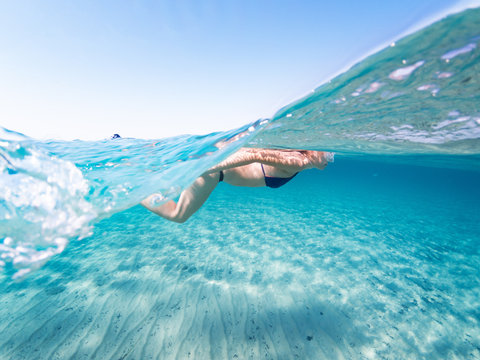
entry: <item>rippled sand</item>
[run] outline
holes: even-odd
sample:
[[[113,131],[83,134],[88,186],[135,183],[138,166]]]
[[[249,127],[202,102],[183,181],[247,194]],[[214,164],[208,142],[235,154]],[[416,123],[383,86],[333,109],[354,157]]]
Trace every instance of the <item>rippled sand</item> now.
[[[281,189],[238,189],[222,183],[202,210],[184,226],[166,222],[138,206],[98,223],[91,237],[71,243],[67,250],[22,282],[12,282],[4,278],[0,285],[0,359],[261,359],[465,358],[480,359],[480,291],[478,271],[480,267],[480,227],[478,174],[448,170],[340,161],[325,172],[305,172]]]

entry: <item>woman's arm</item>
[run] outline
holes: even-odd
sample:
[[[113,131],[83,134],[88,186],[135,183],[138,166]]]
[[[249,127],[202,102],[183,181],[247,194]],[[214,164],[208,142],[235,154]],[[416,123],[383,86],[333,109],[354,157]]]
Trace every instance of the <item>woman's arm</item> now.
[[[219,164],[207,171],[207,174],[236,167],[242,166],[257,162],[273,166],[288,171],[296,172],[316,166],[312,162],[312,158],[308,153],[316,153],[318,152],[287,150],[275,150],[267,149],[243,148]]]

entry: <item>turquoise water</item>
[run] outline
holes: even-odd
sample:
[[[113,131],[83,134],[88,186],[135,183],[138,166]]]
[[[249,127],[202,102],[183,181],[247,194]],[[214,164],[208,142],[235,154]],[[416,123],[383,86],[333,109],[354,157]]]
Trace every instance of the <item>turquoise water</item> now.
[[[480,121],[479,98],[480,10],[475,9],[451,16],[380,51],[304,98],[280,110],[272,119],[265,119],[225,133],[154,140],[125,139],[84,142],[40,141],[4,129],[0,136],[0,268],[0,358],[29,359],[95,358],[100,359],[248,359],[273,359],[480,358],[480,186]],[[151,192],[160,192],[165,199],[174,198],[195,178],[242,146],[335,150],[336,160],[323,171],[307,170],[280,189],[232,187],[221,182],[203,208],[184,224],[169,223],[136,204]]]

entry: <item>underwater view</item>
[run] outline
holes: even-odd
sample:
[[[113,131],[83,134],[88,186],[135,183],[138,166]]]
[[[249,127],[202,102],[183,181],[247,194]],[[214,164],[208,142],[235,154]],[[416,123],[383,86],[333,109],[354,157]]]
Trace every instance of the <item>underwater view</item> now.
[[[301,99],[282,108],[271,119],[261,119],[234,130],[200,136],[186,135],[160,139],[119,138],[96,141],[40,140],[0,127],[0,359],[459,359],[480,359],[480,8],[456,13],[405,37],[370,56]],[[220,182],[204,206],[184,224],[168,222],[138,204],[154,192],[158,203],[177,198],[195,179],[242,148],[297,149],[335,152],[335,159],[323,170],[305,170],[280,189],[236,187]]]

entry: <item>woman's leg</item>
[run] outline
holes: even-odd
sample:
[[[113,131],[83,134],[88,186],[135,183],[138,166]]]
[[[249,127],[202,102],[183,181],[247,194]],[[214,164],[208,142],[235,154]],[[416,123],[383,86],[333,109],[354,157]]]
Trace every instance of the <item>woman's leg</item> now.
[[[151,211],[166,219],[180,223],[183,223],[201,207],[218,184],[219,180],[219,173],[210,174],[204,175],[196,179],[192,185],[181,193],[178,204],[171,200],[164,204],[155,207],[150,205],[150,201],[155,195],[154,193],[140,203]]]

